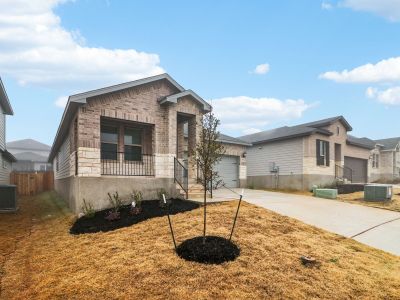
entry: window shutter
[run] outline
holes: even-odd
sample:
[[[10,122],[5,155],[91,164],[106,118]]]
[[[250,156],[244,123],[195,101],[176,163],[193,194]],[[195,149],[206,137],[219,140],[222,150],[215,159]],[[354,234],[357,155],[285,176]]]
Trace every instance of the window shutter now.
[[[329,156],[330,152],[330,147],[329,149],[330,144],[329,142],[325,142],[326,144],[325,143],[326,149],[326,166],[329,166],[330,164],[330,154]]]

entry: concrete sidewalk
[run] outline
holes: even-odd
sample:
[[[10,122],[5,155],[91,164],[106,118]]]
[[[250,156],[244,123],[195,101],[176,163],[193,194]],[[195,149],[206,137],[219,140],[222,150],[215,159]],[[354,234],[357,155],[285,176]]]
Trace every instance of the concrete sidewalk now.
[[[306,196],[258,190],[245,189],[245,194],[243,200],[248,202],[271,210],[280,214],[295,218],[309,224],[347,237],[351,237],[364,231],[372,227],[397,218],[397,220],[377,227],[355,237],[354,239],[358,241],[371,246],[400,256],[400,213],[391,211],[337,201]],[[236,193],[223,188],[214,191],[214,197],[218,199],[239,199]],[[235,192],[240,193],[241,189],[234,189]]]

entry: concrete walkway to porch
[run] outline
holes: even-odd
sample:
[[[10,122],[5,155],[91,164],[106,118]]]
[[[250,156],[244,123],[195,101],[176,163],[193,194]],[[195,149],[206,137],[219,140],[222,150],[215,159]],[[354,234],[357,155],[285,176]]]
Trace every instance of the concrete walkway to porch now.
[[[379,249],[398,255],[400,255],[400,213],[391,211],[337,201],[306,196],[258,190],[245,189],[243,200],[256,205],[299,220],[311,225],[348,237],[357,235],[354,239],[360,242]],[[234,192],[228,190],[223,187],[213,192],[214,197],[213,201],[218,201],[238,199],[238,195],[233,192],[240,193],[242,189],[234,189]],[[367,230],[374,226],[378,226],[370,230]]]

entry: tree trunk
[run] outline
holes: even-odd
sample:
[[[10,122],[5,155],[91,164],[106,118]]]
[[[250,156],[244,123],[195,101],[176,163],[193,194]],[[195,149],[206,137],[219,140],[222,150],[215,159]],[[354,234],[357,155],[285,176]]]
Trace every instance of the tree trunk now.
[[[203,238],[203,244],[205,244],[206,238],[206,200],[207,188],[206,190],[207,185],[205,182],[203,189],[204,187],[204,221]]]

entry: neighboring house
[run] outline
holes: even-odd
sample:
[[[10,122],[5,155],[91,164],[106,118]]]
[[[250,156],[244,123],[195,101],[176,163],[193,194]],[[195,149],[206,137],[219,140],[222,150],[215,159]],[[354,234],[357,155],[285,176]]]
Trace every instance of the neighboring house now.
[[[372,181],[383,181],[381,182],[396,180],[400,179],[400,137],[394,137],[396,138],[391,138],[376,140],[374,140],[376,147],[373,158],[373,166],[374,170],[377,170],[372,178]]]
[[[15,157],[6,149],[6,115],[13,115],[13,111],[9,100],[3,84],[0,77],[0,184],[9,184],[10,178],[11,164],[16,161]]]
[[[125,200],[133,190],[141,190],[145,199],[155,199],[159,190],[164,189],[171,196],[180,196],[183,189],[195,185],[197,177],[196,162],[190,157],[200,136],[200,122],[203,115],[211,110],[211,106],[191,90],[186,90],[167,74],[163,74],[151,77],[70,96],[67,104],[49,156],[49,162],[53,162],[55,177],[55,189],[68,203],[71,209],[76,212],[81,211],[83,199],[92,203],[95,209],[101,209],[109,206],[107,193],[118,192]],[[244,164],[243,158],[246,144],[238,144],[233,140],[223,140],[229,147],[226,153],[238,157],[240,165]],[[245,169],[236,165],[239,177],[245,179]],[[186,150],[184,132],[185,123],[188,128],[188,141]],[[182,183],[180,187],[176,182]]]
[[[48,158],[50,151],[51,147],[47,145],[32,139],[25,139],[21,140],[13,141],[7,143],[7,149],[16,157],[17,161],[12,164],[12,170],[22,172],[26,172],[49,171],[53,169],[50,163],[48,163]]]
[[[240,139],[253,144],[247,151],[247,183],[249,187],[262,188],[309,189],[314,185],[331,185],[337,180],[346,180],[354,182],[367,182],[371,179],[372,169],[371,151],[375,148],[374,142],[365,138],[357,138],[347,134],[353,129],[343,116],[338,116],[322,120],[288,127],[288,126],[240,137]]]

